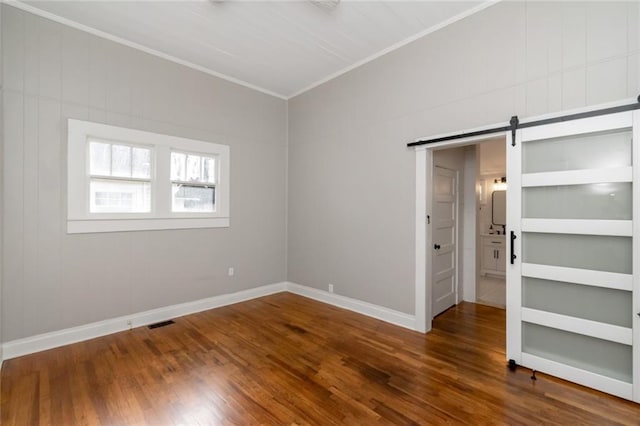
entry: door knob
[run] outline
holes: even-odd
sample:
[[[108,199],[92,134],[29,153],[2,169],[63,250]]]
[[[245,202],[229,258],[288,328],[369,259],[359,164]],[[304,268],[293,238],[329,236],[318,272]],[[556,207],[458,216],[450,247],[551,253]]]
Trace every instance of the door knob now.
[[[434,249],[439,250],[441,247],[439,244],[434,244]]]

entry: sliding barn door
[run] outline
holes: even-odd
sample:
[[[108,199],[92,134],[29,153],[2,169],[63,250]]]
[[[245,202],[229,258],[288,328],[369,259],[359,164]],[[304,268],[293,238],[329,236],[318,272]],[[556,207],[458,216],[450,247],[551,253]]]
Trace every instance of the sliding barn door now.
[[[637,111],[614,114],[517,130],[515,145],[508,139],[508,228],[507,243],[510,247],[507,270],[507,358],[520,365],[625,398],[640,401],[639,346],[633,343],[640,340],[638,313],[640,309],[637,278],[640,253],[637,237],[639,224],[638,149],[634,149],[634,123],[638,123]]]

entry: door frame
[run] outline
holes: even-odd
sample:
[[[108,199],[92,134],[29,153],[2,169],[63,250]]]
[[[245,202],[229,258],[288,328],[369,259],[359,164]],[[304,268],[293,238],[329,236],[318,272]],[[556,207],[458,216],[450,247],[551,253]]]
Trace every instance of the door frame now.
[[[430,219],[426,216],[431,217],[433,209],[433,175],[435,167],[433,156],[433,152],[437,150],[456,148],[465,146],[474,145],[491,140],[504,135],[503,131],[476,137],[472,137],[437,143],[427,146],[419,146],[415,148],[416,158],[416,198],[415,281],[415,330],[426,334],[431,330],[433,317],[432,302],[433,281],[431,248],[433,244]],[[456,299],[459,304],[459,276],[458,268],[459,260],[456,252]],[[460,181],[458,172],[457,183],[458,187],[457,196],[457,209],[459,209],[460,198],[459,191]],[[472,130],[476,131],[496,127],[492,125]],[[459,216],[456,225],[456,234],[459,233]]]

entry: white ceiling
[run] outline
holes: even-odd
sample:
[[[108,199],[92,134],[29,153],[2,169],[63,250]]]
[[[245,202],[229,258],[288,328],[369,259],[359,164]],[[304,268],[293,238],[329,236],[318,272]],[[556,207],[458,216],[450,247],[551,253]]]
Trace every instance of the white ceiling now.
[[[201,70],[280,97],[289,98],[405,43],[485,7],[490,3],[485,0],[469,1],[341,1],[333,10],[319,7],[308,1],[268,1],[256,2],[234,1],[77,1],[32,1],[12,2],[19,7],[85,29]]]

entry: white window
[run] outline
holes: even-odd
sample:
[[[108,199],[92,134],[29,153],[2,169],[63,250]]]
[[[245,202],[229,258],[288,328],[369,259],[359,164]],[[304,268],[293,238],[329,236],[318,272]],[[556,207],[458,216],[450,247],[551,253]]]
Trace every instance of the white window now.
[[[68,120],[68,233],[78,233],[218,227],[229,227],[229,147],[224,145],[77,120]]]
[[[216,158],[209,155],[179,152],[173,151],[171,155],[172,210],[174,212],[211,212],[215,210]]]
[[[151,147],[139,147],[88,139],[89,157],[89,173],[90,177],[89,190],[90,213],[104,213],[151,212]]]

